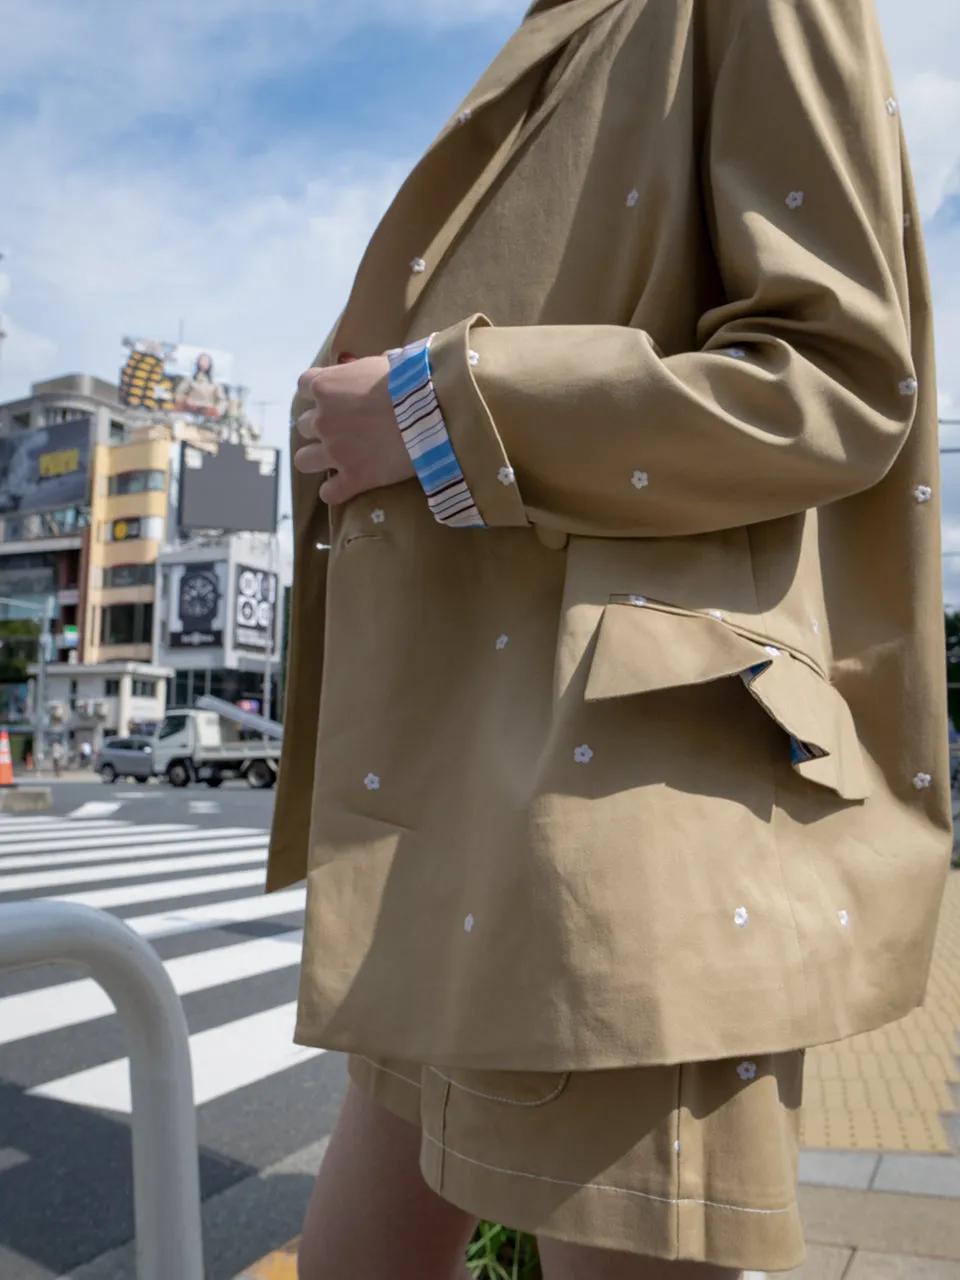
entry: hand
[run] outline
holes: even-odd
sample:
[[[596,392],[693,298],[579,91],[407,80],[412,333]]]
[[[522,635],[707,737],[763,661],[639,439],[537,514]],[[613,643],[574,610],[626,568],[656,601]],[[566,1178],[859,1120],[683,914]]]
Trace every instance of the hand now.
[[[389,360],[384,356],[363,359],[334,367],[308,370],[299,380],[300,394],[317,406],[301,416],[295,426],[307,443],[295,453],[295,467],[305,474],[330,473],[319,489],[320,500],[331,505],[342,504],[361,494],[408,480],[416,474],[398,427],[389,390]]]

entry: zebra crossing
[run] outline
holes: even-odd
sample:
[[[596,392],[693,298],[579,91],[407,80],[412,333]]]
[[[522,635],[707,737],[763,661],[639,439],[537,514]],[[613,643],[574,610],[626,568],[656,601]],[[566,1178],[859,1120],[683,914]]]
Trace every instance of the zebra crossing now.
[[[267,848],[266,832],[248,827],[202,827],[179,822],[143,824],[92,815],[88,817],[0,817],[0,903],[42,899],[107,909],[155,946],[180,997],[220,997],[224,1016],[190,1034],[196,1103],[201,1106],[283,1073],[322,1054],[292,1042],[305,893],[301,886],[267,897],[263,893]],[[36,971],[32,974],[0,975],[0,1081],[19,1085],[26,1096],[122,1115],[131,1112],[128,1061],[115,1052],[116,1036],[104,1036],[104,1056],[96,1054],[97,1036],[83,1035],[83,1052],[71,1053],[81,1034],[115,1015],[110,1000],[93,980],[59,971]]]

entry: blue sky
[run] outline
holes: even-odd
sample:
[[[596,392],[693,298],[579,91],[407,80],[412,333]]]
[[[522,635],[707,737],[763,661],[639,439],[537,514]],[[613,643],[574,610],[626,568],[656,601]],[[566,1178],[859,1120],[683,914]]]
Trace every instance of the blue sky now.
[[[287,407],[297,374],[308,364],[342,306],[367,238],[409,168],[521,18],[528,0],[213,0],[167,0],[161,5],[115,0],[4,0],[0,76],[0,308],[9,334],[0,371],[0,400],[28,392],[31,381],[78,369],[115,379],[125,333],[175,340],[182,320],[186,341],[235,353],[234,376],[249,386],[272,443],[285,441]],[[923,206],[937,310],[943,416],[960,417],[960,8],[957,0],[878,0]],[[960,552],[960,455],[945,459],[946,546]],[[948,563],[947,597],[960,603],[960,555]],[[958,428],[945,430],[944,443],[960,445]]]

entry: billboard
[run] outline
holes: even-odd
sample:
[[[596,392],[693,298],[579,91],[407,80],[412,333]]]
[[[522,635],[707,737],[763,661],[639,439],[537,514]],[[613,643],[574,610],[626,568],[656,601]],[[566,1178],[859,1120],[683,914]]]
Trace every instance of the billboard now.
[[[227,580],[227,566],[225,560],[215,562],[180,564],[172,567],[170,573],[168,632],[170,649],[196,649],[219,648],[223,646],[226,614]]]
[[[14,435],[0,436],[0,514],[23,512],[42,512],[83,505],[87,502],[90,467],[91,419],[87,414],[55,426],[33,429]]]
[[[253,650],[265,655],[274,651],[278,579],[276,574],[239,565],[237,569],[236,589],[234,609],[234,646],[239,649]]]
[[[120,373],[120,400],[126,406],[211,423],[243,421],[245,417],[245,389],[231,383],[233,358],[230,353],[182,344],[172,344],[146,339],[125,338],[123,344],[129,353]]]
[[[188,444],[182,446],[179,488],[179,526],[182,531],[220,530],[227,532],[249,532],[274,533],[277,529],[280,469],[279,450],[221,442],[215,454]]]

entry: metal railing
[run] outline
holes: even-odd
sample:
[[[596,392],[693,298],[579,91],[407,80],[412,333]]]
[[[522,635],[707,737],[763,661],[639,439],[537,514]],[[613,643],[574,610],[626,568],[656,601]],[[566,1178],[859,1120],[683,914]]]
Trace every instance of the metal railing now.
[[[58,963],[84,968],[112,999],[125,1031],[129,1050],[132,1108],[132,1136],[137,1270],[138,1280],[203,1280],[203,1270],[197,1134],[187,1025],[180,1001],[156,952],[126,925],[107,913],[72,904],[49,902],[0,904],[0,971]]]

